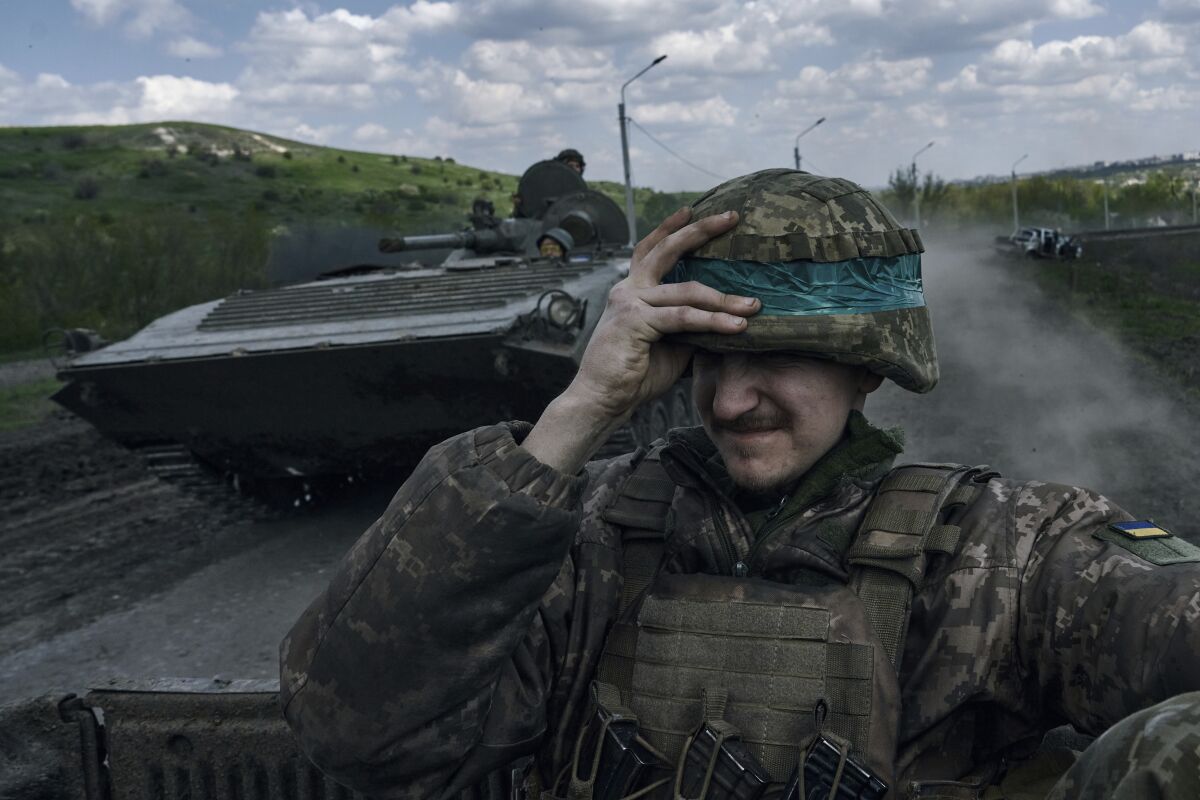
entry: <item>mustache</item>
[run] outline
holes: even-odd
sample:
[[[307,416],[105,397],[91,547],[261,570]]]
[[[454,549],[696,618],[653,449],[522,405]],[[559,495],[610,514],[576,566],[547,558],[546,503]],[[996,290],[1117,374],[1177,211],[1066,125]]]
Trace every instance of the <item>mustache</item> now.
[[[750,411],[730,421],[713,421],[714,428],[733,433],[753,433],[785,427],[790,423],[790,418],[785,414],[774,411]]]

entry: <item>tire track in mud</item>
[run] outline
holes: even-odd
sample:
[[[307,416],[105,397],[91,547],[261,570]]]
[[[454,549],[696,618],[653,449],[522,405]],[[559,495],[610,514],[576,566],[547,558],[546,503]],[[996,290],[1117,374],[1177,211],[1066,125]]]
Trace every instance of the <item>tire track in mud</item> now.
[[[1152,517],[1180,535],[1200,539],[1200,499],[1191,488],[1200,480],[1200,418],[1196,401],[1109,335],[1080,319],[1068,315],[1030,281],[1028,264],[997,258],[982,243],[988,240],[981,234],[975,242],[934,240],[924,258],[926,294],[933,319],[942,377],[934,392],[919,397],[888,384],[868,400],[867,415],[877,424],[904,426],[909,438],[904,460],[988,463],[1007,477],[1082,485],[1102,492],[1138,518]]]
[[[152,477],[137,458],[103,437],[87,424],[60,411],[38,425],[0,435],[0,586],[0,654],[17,650],[117,610],[216,559],[247,547],[247,524],[205,504]]]

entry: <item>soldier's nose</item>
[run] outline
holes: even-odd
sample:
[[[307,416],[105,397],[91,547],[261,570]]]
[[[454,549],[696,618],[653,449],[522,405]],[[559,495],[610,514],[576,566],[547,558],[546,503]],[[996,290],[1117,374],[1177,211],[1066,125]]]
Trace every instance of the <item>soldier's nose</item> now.
[[[731,354],[722,357],[714,375],[714,391],[712,403],[712,413],[715,424],[729,423],[757,407],[759,403],[759,393],[752,379],[753,375],[744,356]]]

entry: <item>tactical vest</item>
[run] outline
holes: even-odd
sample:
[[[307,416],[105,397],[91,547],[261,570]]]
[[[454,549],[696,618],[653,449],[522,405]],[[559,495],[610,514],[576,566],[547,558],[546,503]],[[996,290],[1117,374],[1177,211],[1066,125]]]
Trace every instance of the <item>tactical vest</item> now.
[[[616,621],[609,634],[597,671],[598,684],[617,691],[625,713],[636,717],[640,733],[651,746],[673,764],[703,721],[731,726],[776,782],[783,782],[796,764],[803,746],[818,732],[833,734],[880,776],[894,785],[900,701],[898,674],[913,594],[922,586],[930,553],[955,553],[960,529],[943,523],[953,506],[968,505],[979,491],[970,479],[990,476],[986,467],[934,464],[902,465],[883,478],[848,552],[851,574],[849,585],[795,586],[760,579],[693,574],[658,574],[672,524],[671,505],[677,488],[659,462],[660,446],[639,462],[603,516],[622,530],[624,583]],[[703,698],[716,694],[723,698],[715,721]]]

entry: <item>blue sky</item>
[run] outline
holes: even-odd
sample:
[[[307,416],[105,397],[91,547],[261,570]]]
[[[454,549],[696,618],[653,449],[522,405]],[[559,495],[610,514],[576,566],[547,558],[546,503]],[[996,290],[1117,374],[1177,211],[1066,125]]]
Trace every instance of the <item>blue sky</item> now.
[[[1200,149],[1200,0],[1007,0],[754,0],[449,0],[254,3],[216,0],[0,0],[0,125],[115,123],[183,119],[224,123],[316,143],[378,152],[449,156],[471,165],[514,172],[569,145],[586,153],[589,177],[622,178],[616,107],[620,85],[659,54],[669,55],[628,90],[629,115],[649,134],[702,169],[678,161],[636,127],[631,132],[634,181],[662,189],[704,189],[720,178],[791,162],[794,136],[822,115],[827,121],[800,140],[806,168],[876,186],[929,140],[936,143],[919,164],[951,179],[1005,172],[1025,152],[1022,171]]]

